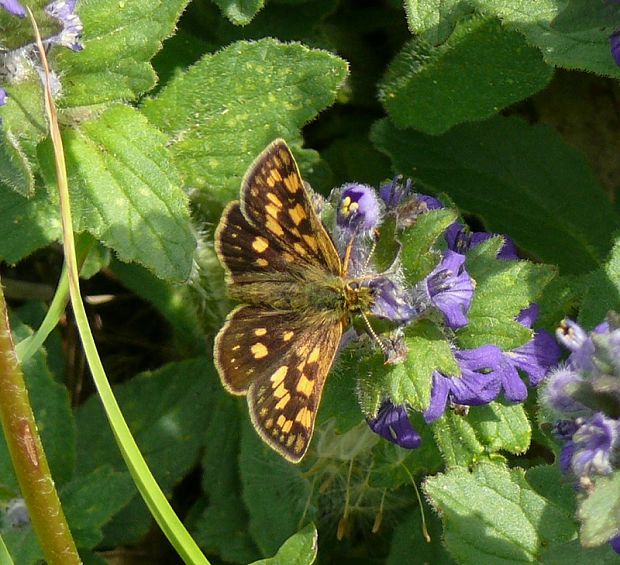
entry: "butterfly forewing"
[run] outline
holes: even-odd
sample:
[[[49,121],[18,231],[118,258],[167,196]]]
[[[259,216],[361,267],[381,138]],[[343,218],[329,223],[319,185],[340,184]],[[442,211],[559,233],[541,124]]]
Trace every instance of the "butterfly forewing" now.
[[[239,202],[233,202],[225,209],[216,234],[216,249],[229,274],[229,283],[235,285],[242,285],[256,282],[257,273],[261,278],[262,283],[269,279],[268,275],[275,282],[283,280],[292,280],[291,263],[286,261],[284,254],[285,247],[276,239],[251,225],[242,214]]]
[[[250,168],[243,181],[241,192],[241,210],[250,223],[260,230],[271,241],[276,241],[282,248],[282,258],[289,264],[305,264],[324,269],[334,274],[340,274],[341,262],[333,243],[313,208],[310,195],[302,180],[294,159],[284,140],[277,140],[268,146]]]

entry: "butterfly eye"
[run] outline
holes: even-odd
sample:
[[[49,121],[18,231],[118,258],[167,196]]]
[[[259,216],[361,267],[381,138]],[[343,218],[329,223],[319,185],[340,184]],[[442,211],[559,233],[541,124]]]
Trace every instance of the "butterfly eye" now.
[[[350,282],[349,284],[349,288],[352,290],[358,290],[359,288],[359,283],[355,282]]]

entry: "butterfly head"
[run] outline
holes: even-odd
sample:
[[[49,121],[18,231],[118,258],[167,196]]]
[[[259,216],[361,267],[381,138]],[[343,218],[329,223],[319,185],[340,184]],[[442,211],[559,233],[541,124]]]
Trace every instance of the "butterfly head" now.
[[[346,281],[345,283],[343,291],[346,308],[349,313],[369,312],[374,302],[373,290],[369,286],[361,284],[361,282],[357,280]]]

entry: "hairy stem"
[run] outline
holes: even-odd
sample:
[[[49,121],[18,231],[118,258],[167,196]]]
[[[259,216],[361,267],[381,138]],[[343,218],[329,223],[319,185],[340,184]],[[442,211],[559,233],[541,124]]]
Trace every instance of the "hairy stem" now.
[[[0,288],[0,418],[12,462],[21,490],[29,511],[31,522],[36,533],[48,563],[66,565],[77,564],[81,562],[59,500],[37,429],[22,371],[18,362],[9,325],[7,308],[3,293]]]

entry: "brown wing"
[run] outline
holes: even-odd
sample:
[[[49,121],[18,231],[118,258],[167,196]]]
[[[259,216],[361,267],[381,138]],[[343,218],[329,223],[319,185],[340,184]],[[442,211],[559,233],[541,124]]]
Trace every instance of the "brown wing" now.
[[[281,312],[258,306],[240,306],[232,312],[215,341],[215,362],[224,386],[234,394],[247,394],[251,418],[256,430],[266,443],[288,460],[298,462],[306,452],[312,436],[315,420],[325,381],[330,369],[342,335],[342,325],[340,321],[320,315],[301,316],[292,312]]]
[[[291,152],[283,140],[276,140],[266,148],[250,167],[242,182],[240,203],[231,203],[222,216],[215,237],[217,254],[227,268],[232,283],[243,282],[253,273],[283,273],[284,277],[276,276],[274,280],[291,279],[291,271],[302,271],[306,268],[322,269],[337,275],[341,275],[341,261],[332,241],[313,208],[310,194],[304,185]]]

